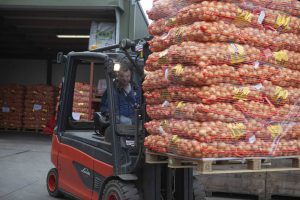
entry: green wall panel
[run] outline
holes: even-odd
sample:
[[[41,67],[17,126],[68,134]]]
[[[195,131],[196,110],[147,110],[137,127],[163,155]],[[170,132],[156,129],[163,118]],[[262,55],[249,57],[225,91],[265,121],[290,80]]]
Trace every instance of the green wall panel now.
[[[20,7],[27,7],[32,8],[37,7],[35,8],[49,7],[53,8],[54,7],[58,7],[64,8],[68,7],[72,8],[76,7],[81,8],[88,8],[99,9],[99,7],[119,7],[123,10],[123,4],[122,0],[0,0],[0,7],[13,7],[11,8]]]

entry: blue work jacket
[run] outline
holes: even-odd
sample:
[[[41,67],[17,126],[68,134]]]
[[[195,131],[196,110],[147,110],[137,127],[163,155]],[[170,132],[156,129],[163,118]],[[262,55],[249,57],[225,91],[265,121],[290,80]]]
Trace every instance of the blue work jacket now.
[[[129,118],[133,117],[134,113],[134,106],[140,105],[141,96],[141,92],[139,88],[131,85],[131,91],[127,94],[124,89],[122,89],[114,87],[113,91],[114,95],[115,107],[115,114],[121,116],[129,117]],[[104,113],[108,113],[109,111],[109,99],[107,95],[107,91],[106,90],[101,100],[100,111],[100,112]]]

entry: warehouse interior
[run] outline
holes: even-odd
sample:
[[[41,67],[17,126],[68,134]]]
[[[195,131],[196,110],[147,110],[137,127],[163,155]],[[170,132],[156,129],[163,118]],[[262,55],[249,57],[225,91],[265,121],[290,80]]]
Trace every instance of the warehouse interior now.
[[[120,32],[116,39],[127,37],[131,39],[143,38],[147,36],[147,22],[144,14],[138,4],[134,5],[127,1],[121,2],[125,5],[118,6],[119,2],[117,0],[115,5],[108,5],[111,3],[103,1],[99,3],[96,1],[90,1],[90,5],[82,5],[76,1],[68,3],[64,1],[57,1],[61,3],[44,2],[44,5],[36,4],[36,1],[30,1],[26,3],[19,1],[12,1],[0,4],[0,33],[1,37],[0,48],[1,46],[0,55],[1,70],[0,77],[0,84],[8,84],[12,83],[27,84],[41,84],[58,85],[63,73],[63,67],[56,64],[56,56],[58,52],[67,53],[71,51],[84,51],[88,50],[89,38],[58,38],[57,35],[90,35],[91,21],[116,23],[116,13],[122,16],[118,23],[120,23]],[[129,31],[134,24],[129,23],[130,19],[134,16],[136,20],[132,20],[137,24],[135,27],[136,31]],[[131,9],[131,12],[126,11]]]

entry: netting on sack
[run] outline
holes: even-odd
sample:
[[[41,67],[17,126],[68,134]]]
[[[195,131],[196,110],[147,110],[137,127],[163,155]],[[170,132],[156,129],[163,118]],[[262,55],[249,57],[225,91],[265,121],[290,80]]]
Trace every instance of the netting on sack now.
[[[72,116],[74,120],[79,121],[81,120],[88,121],[92,120],[93,116],[94,115],[89,116],[90,108],[90,102],[91,100],[90,93],[91,89],[93,92],[93,87],[88,84],[79,82],[75,82],[74,92],[73,99]],[[58,110],[58,106],[59,102],[57,102],[56,109],[56,114]],[[61,84],[60,87],[59,96],[56,98],[59,98],[61,91]],[[94,113],[94,109],[92,107],[91,112],[92,113]]]
[[[300,96],[300,91],[298,88],[292,87],[281,87],[277,85],[274,85],[272,82],[266,81],[264,83],[264,89],[266,97],[275,105],[280,105],[289,104],[293,105],[298,103]]]
[[[223,83],[238,84],[250,84],[261,83],[266,80],[268,80],[272,77],[277,75],[282,71],[274,67],[266,65],[262,65],[258,66],[259,62],[255,64],[243,64],[235,67],[223,64],[224,65],[216,65],[203,67],[193,66],[188,66],[180,64],[174,65],[162,66],[162,68],[152,72],[147,72],[147,75],[143,83],[143,88],[145,92],[150,90],[164,88],[173,84],[177,84],[189,86],[200,86],[218,84]],[[283,74],[286,72],[282,72]]]
[[[207,42],[224,42],[231,41],[236,43],[247,44],[257,47],[262,48],[269,48],[276,51],[276,50],[285,49],[299,52],[300,48],[296,42],[300,39],[298,35],[289,33],[280,34],[276,32],[270,30],[253,28],[254,27],[239,27],[233,24],[230,24],[223,21],[211,22],[207,22],[204,21],[200,22],[196,22],[190,25],[186,25],[172,28],[169,32],[161,36],[156,36],[153,40],[149,42],[151,51],[155,52],[162,51],[175,44],[179,44],[184,41]]]
[[[165,119],[169,118],[186,119],[192,119],[198,121],[213,121],[218,120],[222,121],[227,122],[246,121],[243,113],[237,109],[231,104],[227,103],[217,103],[209,105],[193,103],[189,103],[179,102],[170,103],[166,101],[161,105],[147,105],[146,109],[147,113],[151,119]]]
[[[24,97],[24,87],[20,85],[16,85],[10,84],[12,85],[1,85],[0,88],[0,109],[1,107],[0,114],[0,128],[9,129],[18,129],[22,128],[22,120],[24,105],[23,107]]]
[[[187,119],[191,119],[199,121],[204,121],[206,117],[205,113],[204,112],[200,112],[199,107],[199,105],[195,103],[187,103],[177,102],[171,103],[165,102],[161,105],[147,105],[146,109],[147,113],[151,119],[166,119],[170,118]]]
[[[284,50],[279,51],[270,53],[268,51],[263,58],[263,61],[276,65],[285,67],[290,69],[299,70],[300,70],[300,53],[298,53],[290,51]]]
[[[221,84],[208,86],[198,87],[174,86],[172,85],[165,89],[156,89],[152,91],[148,91],[144,93],[146,99],[146,103],[150,105],[155,104],[161,104],[166,101],[171,102],[177,101],[194,102],[199,103],[212,104],[218,102],[232,102],[238,99],[245,98],[250,100],[251,99],[257,101],[264,101],[263,97],[260,91],[258,91],[256,87],[252,85],[241,87],[240,85],[236,85],[224,83],[219,83]],[[242,94],[243,91],[247,92],[247,96]],[[270,95],[274,94],[270,90]]]
[[[145,138],[144,145],[144,146],[149,148],[150,149],[154,150],[158,152],[165,153],[169,152],[169,143],[170,139],[174,136],[171,134],[165,134],[164,136],[158,135],[151,135]]]
[[[150,28],[150,34],[155,30],[154,33],[161,33],[167,30],[175,24],[177,25],[188,24],[199,21],[215,21],[226,20],[232,23],[241,24],[244,26],[251,26],[259,28],[266,28],[280,32],[288,32],[298,34],[300,30],[299,26],[300,22],[299,18],[298,18],[300,11],[298,2],[296,0],[295,8],[291,3],[290,7],[290,11],[295,11],[299,12],[297,15],[293,16],[278,10],[269,9],[260,5],[251,4],[249,1],[242,3],[234,1],[200,1],[197,3],[187,2],[183,0],[181,1],[174,1],[168,2],[165,0],[161,0],[157,2],[164,2],[165,5],[159,7],[165,9],[160,9],[154,5],[152,10],[153,12],[149,11],[149,18],[153,20],[158,20],[166,17],[165,23],[159,20],[160,24],[155,22]],[[160,31],[157,31],[157,25],[161,25]],[[166,9],[169,12],[165,12]]]
[[[286,68],[281,68],[279,73],[271,77],[270,80],[271,80],[273,84],[283,87],[294,87],[299,88],[300,86],[300,72],[295,70],[291,70]]]
[[[247,157],[254,156],[261,157],[270,156],[270,149],[275,149],[272,153],[273,156],[286,156],[297,155],[299,151],[299,145],[298,147],[299,140],[291,139],[292,140],[281,139],[277,144],[267,141],[258,139],[252,143],[245,142],[241,141],[234,143],[226,143],[226,141],[215,141],[210,143],[200,142],[195,139],[186,139],[176,135],[166,133],[162,135],[151,135],[145,138],[145,146],[155,151],[163,153],[174,153],[174,149],[176,149],[176,154],[188,157],[195,158],[206,158]]]
[[[184,8],[180,10],[176,16],[176,20],[177,24],[188,24],[192,22],[199,21],[215,21],[224,20],[231,21],[231,23],[240,24],[244,26],[251,26],[259,28],[268,28],[280,32],[288,32],[298,34],[300,29],[299,26],[300,21],[297,17],[286,14],[276,10],[272,10],[267,8],[251,7],[242,6],[238,4],[234,3],[228,3],[213,1],[205,1],[200,3],[191,5]]]
[[[181,63],[198,65],[202,67],[212,65],[232,64],[247,63],[253,62],[261,59],[263,55],[261,51],[257,48],[246,45],[242,45],[231,43],[207,43],[187,42],[183,42],[178,45],[172,45],[167,49],[161,52],[156,52],[150,55],[146,63],[145,70],[150,71],[154,71],[161,68],[162,65],[175,64]]]
[[[254,125],[253,122],[246,125],[243,123],[236,124],[234,123],[228,123],[220,121],[202,122],[195,121],[191,120],[183,120],[171,119],[169,120],[154,120],[149,122],[145,124],[145,127],[148,132],[153,135],[160,135],[166,133],[173,133],[184,138],[195,139],[200,142],[207,142],[220,141],[233,142],[240,141],[244,140],[247,134],[254,131],[258,130],[258,128],[262,129],[262,127],[257,126],[258,122],[254,128],[249,125]]]
[[[148,91],[144,93],[145,98],[148,105],[153,104],[161,104],[166,101],[171,102],[178,101],[197,102],[201,103],[202,101],[200,98],[199,93],[201,92],[200,88],[194,87],[189,87],[172,85],[167,88],[161,89],[155,89],[152,91]]]
[[[26,129],[32,129],[39,130],[45,128],[52,117],[54,113],[55,109],[55,88],[51,86],[45,85],[29,85],[31,86],[26,86],[25,105],[23,116],[23,128]]]
[[[299,86],[300,74],[300,43],[299,39],[300,21],[297,17],[300,13],[300,2],[293,0],[262,1],[225,0],[221,1],[183,0],[173,1],[167,0],[155,0],[152,8],[148,13],[153,22],[149,27],[149,32],[155,36],[149,43],[152,53],[147,60],[145,68],[147,74],[143,85],[144,95],[147,103],[146,110],[150,120],[144,125],[149,135],[145,140],[145,146],[155,151],[174,154],[194,158],[262,157],[271,156],[289,156],[300,155],[300,90]]]
[[[167,49],[161,52],[156,52],[150,55],[146,63],[145,70],[150,71],[154,71],[161,68],[161,66],[171,64],[176,64],[180,63],[196,65],[203,67],[211,65],[218,65],[222,64],[235,65],[243,63],[252,63],[256,61],[262,61],[267,63],[292,69],[299,70],[300,58],[300,54],[292,51],[284,50],[277,51],[272,52],[271,50],[267,49],[262,50],[248,45],[241,45],[233,43],[207,43],[187,42],[183,42],[178,45],[172,45]]]
[[[262,0],[264,1],[252,0],[248,1],[242,0],[224,0],[219,3],[233,3],[243,8],[247,8],[252,10],[256,8],[256,9],[260,8],[261,9],[266,8],[277,11],[281,11],[289,15],[300,16],[300,3],[296,0]],[[169,0],[153,0],[153,6],[147,13],[149,18],[153,20],[157,20],[161,18],[167,17],[174,16],[183,8],[194,3],[201,3],[208,4],[215,1],[192,0],[179,0],[175,1]]]

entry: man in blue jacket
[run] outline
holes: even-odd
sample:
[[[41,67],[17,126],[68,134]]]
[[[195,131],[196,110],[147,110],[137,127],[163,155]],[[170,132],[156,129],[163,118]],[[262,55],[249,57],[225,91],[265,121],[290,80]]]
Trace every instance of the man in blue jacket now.
[[[113,94],[114,92],[115,105],[116,123],[128,124],[129,125],[134,124],[134,108],[140,104],[141,94],[140,90],[132,81],[132,73],[129,67],[131,64],[127,58],[123,58],[120,63],[120,69],[118,72],[116,82],[115,80],[114,85]],[[100,112],[105,113],[109,113],[108,107],[108,103],[107,90],[104,94],[101,103]]]

